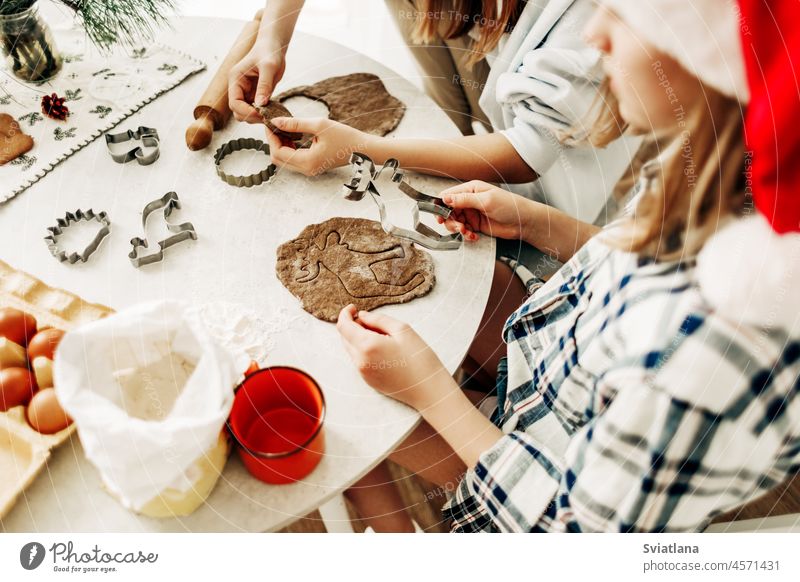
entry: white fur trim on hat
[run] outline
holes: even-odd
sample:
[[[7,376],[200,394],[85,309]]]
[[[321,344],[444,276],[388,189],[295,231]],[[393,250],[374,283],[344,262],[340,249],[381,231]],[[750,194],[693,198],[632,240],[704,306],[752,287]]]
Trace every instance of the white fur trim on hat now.
[[[685,69],[696,76],[707,85],[743,103],[749,102],[749,92],[740,37],[740,12],[736,0],[600,0],[610,8],[646,41],[678,61]]]
[[[722,315],[733,321],[750,325],[783,328],[793,334],[800,333],[800,233],[780,235],[773,231],[766,219],[760,214],[733,221],[709,240],[698,256],[697,274],[701,295]]]

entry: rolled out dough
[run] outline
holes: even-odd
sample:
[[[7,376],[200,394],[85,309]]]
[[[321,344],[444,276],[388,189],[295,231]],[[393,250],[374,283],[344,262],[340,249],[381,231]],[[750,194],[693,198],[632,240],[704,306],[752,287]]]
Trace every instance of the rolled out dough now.
[[[378,222],[366,219],[336,217],[321,223],[307,226],[296,238],[281,245],[277,251],[277,276],[284,286],[301,301],[302,307],[317,318],[334,323],[342,308],[353,302],[359,310],[371,310],[383,305],[408,302],[431,291],[435,284],[434,267],[430,254],[414,246],[411,242],[385,233]]]
[[[283,102],[293,97],[303,96],[321,102],[326,105],[329,111],[329,118],[368,133],[383,136],[396,128],[404,116],[405,105],[389,93],[378,76],[367,73],[355,73],[342,76],[328,78],[312,85],[300,86],[286,91],[275,97],[276,101]]]

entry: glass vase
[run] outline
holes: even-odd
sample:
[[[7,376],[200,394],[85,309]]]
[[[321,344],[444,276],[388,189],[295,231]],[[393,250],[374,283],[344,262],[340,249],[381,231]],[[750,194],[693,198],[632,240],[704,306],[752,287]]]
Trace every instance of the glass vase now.
[[[54,77],[62,67],[62,58],[54,44],[52,34],[46,23],[40,18],[36,4],[23,11],[9,15],[0,15],[0,39],[3,54],[6,58],[7,66],[15,76],[26,82],[39,83],[46,81]]]

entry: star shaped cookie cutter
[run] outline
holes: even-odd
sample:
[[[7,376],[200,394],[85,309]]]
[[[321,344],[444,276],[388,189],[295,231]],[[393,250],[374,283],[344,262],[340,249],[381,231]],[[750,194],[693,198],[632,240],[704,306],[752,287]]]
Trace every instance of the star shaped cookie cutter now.
[[[59,218],[56,225],[47,229],[49,233],[44,239],[51,254],[61,262],[67,262],[74,264],[79,261],[85,263],[110,233],[110,222],[106,212],[95,213],[92,209],[85,211],[79,209],[74,212],[67,212],[64,218]],[[81,253],[73,252],[69,254],[58,246],[58,239],[65,229],[80,221],[97,221],[101,226],[93,239]]]
[[[159,158],[160,152],[160,143],[158,134],[156,129],[143,126],[139,126],[136,131],[128,130],[125,132],[113,134],[109,133],[105,133],[105,138],[108,151],[114,161],[121,164],[129,162],[135,158],[140,165],[148,165],[153,163]],[[137,145],[128,150],[116,151],[111,145],[121,144],[130,141],[138,141],[141,140],[141,146]],[[150,152],[146,154],[142,146],[146,147],[150,149]]]
[[[420,211],[446,218],[450,216],[452,209],[439,198],[419,192],[405,181],[403,172],[399,167],[399,162],[395,158],[390,159],[377,171],[372,159],[363,154],[355,152],[351,154],[350,163],[353,168],[353,175],[350,182],[344,185],[343,193],[346,199],[360,201],[368,191],[378,207],[381,225],[385,232],[401,238],[408,239],[426,248],[433,250],[454,250],[460,248],[463,242],[461,233],[442,235],[420,221]],[[386,208],[375,182],[381,178],[381,174],[387,170],[391,171],[390,179],[406,195],[416,202],[412,210],[412,214],[414,230],[398,227],[388,220]]]
[[[165,250],[185,240],[197,240],[197,234],[192,223],[172,224],[168,220],[173,210],[182,208],[177,193],[173,191],[166,194],[161,198],[148,203],[143,209],[142,218],[143,231],[146,237],[146,226],[148,218],[152,213],[162,209],[167,228],[173,235],[158,242],[159,251],[146,255],[140,255],[139,250],[143,248],[149,248],[146,238],[135,237],[131,240],[132,250],[128,256],[133,266],[137,268],[163,260]]]

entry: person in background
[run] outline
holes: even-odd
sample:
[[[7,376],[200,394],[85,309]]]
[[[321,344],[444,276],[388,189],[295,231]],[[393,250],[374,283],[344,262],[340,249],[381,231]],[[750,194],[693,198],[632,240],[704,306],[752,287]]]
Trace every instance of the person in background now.
[[[793,291],[800,283],[800,209],[795,172],[777,173],[777,163],[796,155],[798,138],[785,129],[750,125],[778,103],[783,109],[767,116],[774,120],[792,119],[800,112],[794,79],[797,43],[761,42],[756,58],[748,54],[754,100],[748,111],[752,153],[757,213],[753,212],[746,180],[751,156],[745,152],[742,112],[749,100],[736,5],[725,0],[693,0],[691,10],[670,0],[604,0],[586,29],[587,40],[607,55],[605,65],[618,106],[611,119],[600,117],[586,137],[608,139],[608,125],[655,137],[664,147],[653,164],[646,165],[630,212],[590,239],[507,320],[502,338],[507,352],[497,371],[497,404],[489,421],[451,378],[437,357],[408,324],[381,314],[344,308],[337,324],[344,346],[370,386],[417,409],[426,421],[392,458],[444,488],[459,483],[442,512],[455,531],[588,531],[657,532],[702,530],[715,515],[753,499],[800,470],[800,296]],[[446,225],[452,230],[530,238],[539,208],[497,188],[471,185],[443,192],[444,201],[458,209]],[[798,8],[784,7],[784,20],[743,17],[750,26],[765,25],[753,35],[784,39],[773,28],[796,20]],[[414,367],[386,369],[376,363],[405,358],[416,362]]]
[[[465,136],[449,139],[377,137],[327,119],[279,118],[273,122],[282,130],[307,132],[316,136],[310,148],[297,150],[266,131],[274,163],[311,175],[348,162],[341,152],[358,149],[379,164],[394,156],[403,168],[465,180],[485,180],[508,184],[518,194],[548,204],[581,221],[604,223],[615,214],[616,201],[610,199],[614,185],[628,168],[639,145],[639,139],[614,139],[600,150],[584,144],[566,145],[559,140],[562,132],[580,126],[589,110],[603,103],[603,75],[598,52],[584,43],[579,33],[594,8],[591,0],[507,0],[479,3],[463,0],[391,0],[388,7],[423,71],[426,90],[451,117]],[[285,55],[303,1],[276,0],[266,3],[257,39],[251,51],[230,71],[229,104],[237,119],[253,123],[263,123],[252,103],[266,104],[286,69]],[[557,265],[544,254],[519,241],[511,241],[499,252],[525,264],[531,272],[551,273]],[[473,120],[488,126],[494,131],[471,136]],[[506,268],[497,279],[500,286],[507,286],[510,272]]]
[[[609,97],[598,52],[584,43],[579,33],[594,9],[592,0],[502,0],[498,2],[475,2],[464,0],[387,0],[388,9],[421,69],[426,92],[448,114],[464,136],[447,139],[378,137],[366,134],[344,124],[325,119],[278,118],[272,121],[281,129],[315,135],[311,148],[297,150],[266,131],[273,163],[310,175],[348,162],[341,152],[358,150],[380,164],[392,156],[406,169],[459,179],[496,181],[518,194],[553,209],[544,213],[539,246],[519,238],[498,240],[498,257],[489,302],[499,308],[487,311],[480,325],[487,335],[499,336],[509,312],[500,308],[517,304],[565,259],[548,240],[552,220],[558,222],[562,216],[603,225],[615,215],[633,183],[613,190],[622,175],[631,175],[639,160],[631,161],[641,142],[637,137],[621,137],[618,130],[602,149],[563,138],[567,132],[579,131],[589,111],[605,105]],[[252,49],[231,71],[229,81],[230,106],[237,120],[261,124],[262,120],[252,105],[267,104],[286,69],[285,56],[303,0],[270,0],[264,9],[258,36]],[[501,352],[494,349],[484,354],[478,347],[464,367],[465,376],[489,387]],[[379,530],[384,526],[368,516],[382,512],[382,505],[368,511],[369,502],[380,498],[365,483],[382,483],[389,477],[384,467],[378,467],[357,489],[351,490],[351,499],[361,498],[364,518]],[[475,124],[484,130],[474,136]]]

